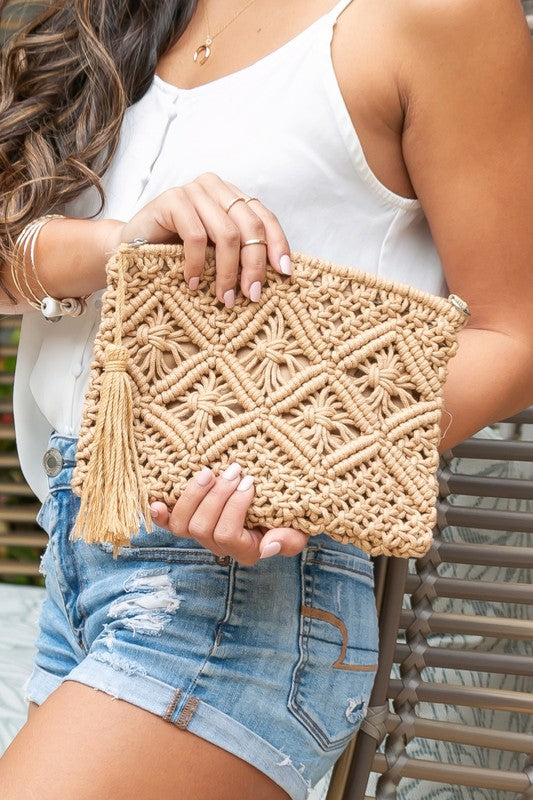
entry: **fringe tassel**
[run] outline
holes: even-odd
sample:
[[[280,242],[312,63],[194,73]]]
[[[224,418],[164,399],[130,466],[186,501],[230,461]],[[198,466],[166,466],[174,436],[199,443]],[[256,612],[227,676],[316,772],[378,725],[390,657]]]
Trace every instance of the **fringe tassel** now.
[[[150,533],[152,526],[147,491],[142,478],[134,437],[132,392],[130,380],[127,372],[128,358],[127,348],[113,343],[106,348],[100,399],[91,454],[81,496],[81,505],[71,539],[84,539],[87,543],[110,542],[114,545],[113,555],[116,559],[120,547],[129,544],[132,536],[137,535],[142,521]]]

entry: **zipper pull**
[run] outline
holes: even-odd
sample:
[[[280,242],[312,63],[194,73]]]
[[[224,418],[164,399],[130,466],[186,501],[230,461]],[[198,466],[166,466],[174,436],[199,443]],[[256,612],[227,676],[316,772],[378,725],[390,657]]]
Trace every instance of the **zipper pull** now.
[[[454,294],[450,294],[448,298],[449,302],[462,313],[467,316],[471,316],[471,313],[467,304],[467,303],[458,296]]]

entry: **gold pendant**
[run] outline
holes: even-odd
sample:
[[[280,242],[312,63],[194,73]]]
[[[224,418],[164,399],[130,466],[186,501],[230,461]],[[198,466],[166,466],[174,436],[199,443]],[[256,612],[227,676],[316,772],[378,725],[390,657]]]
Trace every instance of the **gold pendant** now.
[[[212,43],[212,39],[208,37],[205,42],[205,44],[200,45],[195,51],[193,58],[194,62],[198,63],[199,65],[203,65],[211,55],[211,50],[210,46]]]

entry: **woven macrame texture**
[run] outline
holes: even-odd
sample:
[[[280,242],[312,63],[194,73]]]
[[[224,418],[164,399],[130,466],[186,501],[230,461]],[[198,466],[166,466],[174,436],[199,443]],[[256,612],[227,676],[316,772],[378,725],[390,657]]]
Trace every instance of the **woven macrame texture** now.
[[[449,361],[457,346],[456,333],[466,318],[449,300],[357,270],[293,253],[294,275],[284,278],[270,269],[259,303],[251,303],[239,293],[233,309],[225,309],[216,299],[214,291],[215,263],[210,250],[198,290],[190,292],[183,278],[184,255],[181,245],[122,246],[107,266],[108,280],[79,441],[73,488],[80,495],[95,429],[105,348],[115,340],[117,280],[121,270],[125,280],[125,304],[122,316],[122,343],[128,350],[133,397],[134,435],[142,474],[151,500],[161,500],[171,508],[193,474],[207,464],[218,474],[233,460],[255,479],[255,495],[247,517],[247,525],[290,526],[311,534],[326,533],[342,543],[354,543],[372,555],[421,556],[429,547],[436,516],[438,449],[443,386]]]

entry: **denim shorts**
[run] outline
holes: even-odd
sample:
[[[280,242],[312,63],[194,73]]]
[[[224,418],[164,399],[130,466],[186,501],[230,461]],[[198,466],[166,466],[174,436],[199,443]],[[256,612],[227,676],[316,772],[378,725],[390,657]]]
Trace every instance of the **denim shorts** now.
[[[339,757],[364,717],[375,675],[378,638],[371,561],[358,547],[338,543],[326,535],[313,536],[300,556],[270,557],[253,566],[241,566],[231,557],[217,557],[192,539],[177,538],[159,527],[149,534],[143,529],[114,560],[111,545],[68,540],[80,502],[70,489],[77,440],[53,433],[50,444],[57,469],[48,470],[50,491],[38,515],[38,522],[50,536],[41,566],[47,590],[41,613],[35,667],[26,685],[26,698],[40,704],[65,680],[77,681],[142,708],[225,749],[258,768],[296,800],[302,800]]]

